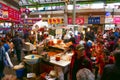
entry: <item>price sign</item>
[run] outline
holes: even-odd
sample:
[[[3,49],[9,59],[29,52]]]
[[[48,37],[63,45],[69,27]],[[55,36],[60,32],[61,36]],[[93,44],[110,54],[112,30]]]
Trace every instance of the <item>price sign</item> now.
[[[62,18],[50,18],[49,20],[48,18],[48,23],[51,24],[63,24],[64,23],[64,19]]]

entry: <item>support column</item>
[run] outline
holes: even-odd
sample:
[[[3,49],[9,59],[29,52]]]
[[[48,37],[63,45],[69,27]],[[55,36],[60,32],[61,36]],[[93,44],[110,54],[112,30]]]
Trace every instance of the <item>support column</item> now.
[[[76,4],[76,0],[73,0],[73,25],[75,25],[76,15],[76,9],[75,8]]]
[[[11,29],[11,33],[12,37],[15,36],[14,27],[13,23],[10,23],[9,25]]]
[[[67,3],[65,1],[65,5],[64,16],[64,25],[67,26],[68,24],[68,14],[67,16],[68,11],[67,7]]]

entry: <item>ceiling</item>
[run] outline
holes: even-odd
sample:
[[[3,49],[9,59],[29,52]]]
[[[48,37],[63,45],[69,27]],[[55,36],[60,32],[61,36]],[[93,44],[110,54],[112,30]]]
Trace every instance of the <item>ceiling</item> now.
[[[66,0],[19,0],[19,4],[20,6],[33,5],[39,4],[52,3],[64,2]]]
[[[12,0],[14,1],[8,0],[2,0],[8,2],[11,4],[12,4],[17,7],[26,6],[36,6],[42,4],[56,3],[67,2],[65,1],[73,2],[75,0]],[[82,3],[80,2],[85,2],[90,3],[91,2],[100,1],[104,2],[105,0],[77,0],[75,1]],[[119,1],[117,0],[106,0],[108,1]]]
[[[30,6],[30,5],[34,6],[42,4],[56,3],[64,2],[68,2],[73,4],[73,1],[75,0],[13,0],[19,4],[19,6]],[[77,0],[75,1],[81,3],[85,3],[89,4],[95,2],[100,2],[109,3],[120,2],[119,0]]]
[[[18,0],[12,0],[14,1],[8,0],[0,0],[3,1],[14,6],[14,7],[19,8],[20,7],[18,3],[20,1]]]

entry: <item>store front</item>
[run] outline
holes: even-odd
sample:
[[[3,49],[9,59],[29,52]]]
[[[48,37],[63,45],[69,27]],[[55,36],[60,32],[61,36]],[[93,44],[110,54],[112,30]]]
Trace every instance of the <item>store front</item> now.
[[[19,10],[15,9],[0,2],[0,23],[1,29],[0,30],[3,31],[8,30],[6,31],[11,31],[12,35],[14,34],[13,30],[14,28],[12,27],[17,26],[18,26],[18,25],[20,22],[20,16],[21,12],[20,14]]]
[[[87,28],[90,28],[92,30],[96,33],[100,32],[98,31],[102,32],[104,29],[103,30],[104,26],[103,18],[100,17],[102,16],[89,16],[88,19],[88,24],[89,24]]]

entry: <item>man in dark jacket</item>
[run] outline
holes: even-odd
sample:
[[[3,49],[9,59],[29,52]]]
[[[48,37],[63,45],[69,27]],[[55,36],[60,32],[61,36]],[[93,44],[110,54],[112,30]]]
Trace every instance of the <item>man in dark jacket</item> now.
[[[103,71],[103,73],[101,77],[101,80],[120,80],[120,50],[117,50],[114,52],[115,62],[116,63],[112,64],[106,65]]]
[[[23,42],[22,44],[22,39],[20,38],[18,33],[17,32],[15,38],[13,38],[12,43],[13,41],[15,51],[16,51],[17,58],[18,62],[21,62],[21,54],[22,48]]]
[[[1,80],[1,79],[4,75],[3,71],[4,73],[4,66],[5,68],[3,60],[3,56],[5,56],[5,50],[3,46],[3,42],[1,40],[0,38],[0,80]]]

